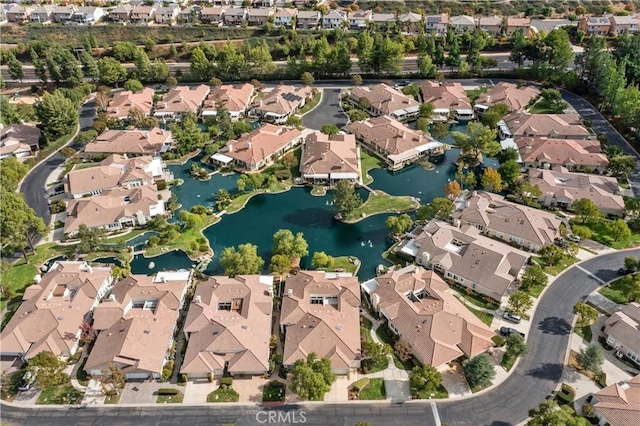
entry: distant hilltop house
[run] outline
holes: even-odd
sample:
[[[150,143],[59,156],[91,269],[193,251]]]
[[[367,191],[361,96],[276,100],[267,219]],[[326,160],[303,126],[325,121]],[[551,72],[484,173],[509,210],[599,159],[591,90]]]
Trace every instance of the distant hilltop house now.
[[[184,303],[186,291],[191,284],[191,271],[166,272],[162,271],[153,276],[139,275],[131,275],[115,284],[106,298],[95,308],[93,329],[98,333],[92,352],[86,360],[85,369],[91,375],[101,376],[110,363],[117,365],[124,374],[126,380],[141,380],[149,378],[160,379],[164,365],[168,362],[177,329],[177,322]]]
[[[147,130],[141,130],[137,129],[129,130],[108,130],[99,135],[96,139],[85,146],[84,153],[88,155],[97,154],[108,154],[113,153],[135,155],[156,155],[170,150],[173,146],[173,140],[171,131],[158,128],[154,128]]]
[[[207,378],[209,374],[215,378],[227,373],[233,376],[262,375],[269,371],[269,362],[273,301],[273,276],[249,275],[240,275],[233,278],[222,276],[211,277],[198,284],[185,321],[184,333],[188,342],[180,372],[188,375],[189,379]]]
[[[308,135],[303,145],[300,163],[300,171],[303,179],[315,185],[322,184],[332,186],[342,179],[357,183],[360,179],[360,157],[355,136],[342,134],[329,136],[317,131]]]
[[[375,116],[387,115],[399,121],[405,121],[417,118],[419,116],[420,104],[413,97],[405,95],[401,92],[383,83],[377,85],[354,87],[349,93],[346,100],[355,105],[361,105],[360,99],[363,98],[367,99],[369,104],[368,112]]]
[[[291,369],[296,360],[305,360],[310,353],[314,353],[320,358],[329,358],[332,369],[335,374],[348,374],[350,370],[360,367],[361,355],[359,312],[361,294],[357,278],[348,273],[332,273],[320,271],[300,271],[295,275],[288,277],[285,284],[280,317],[280,329],[284,336],[283,366]]]
[[[576,201],[585,198],[590,199],[603,213],[621,217],[625,210],[624,200],[620,194],[620,188],[616,178],[591,174],[571,173],[566,169],[561,167],[556,170],[534,169],[529,169],[527,181],[532,185],[540,187],[541,195],[538,200],[543,207],[556,207],[566,209],[570,209]]]
[[[248,133],[243,135],[237,140],[229,140],[224,147],[212,156],[211,160],[216,164],[225,165],[232,163],[236,164],[239,168],[249,171],[257,171],[279,158],[285,153],[302,142],[302,135],[300,131],[293,127],[278,126],[271,124],[266,124]]]
[[[421,364],[440,368],[448,363],[461,358],[471,358],[486,351],[495,345],[492,340],[494,332],[479,319],[457,299],[448,285],[433,271],[429,271],[419,266],[410,265],[400,269],[395,269],[361,284],[363,291],[367,296],[372,307],[387,324],[391,331],[403,339],[410,345],[412,353]]]
[[[413,130],[396,120],[388,116],[378,116],[365,121],[356,121],[347,125],[347,130],[354,134],[357,140],[361,142],[366,148],[385,160],[391,170],[397,170],[422,157],[432,158],[442,156],[444,152],[445,146],[420,130]]]
[[[314,89],[308,86],[298,87],[281,84],[269,92],[265,93],[263,98],[254,100],[250,108],[249,115],[259,118],[265,121],[280,124],[284,124],[290,116],[296,112],[305,105],[308,100],[311,100],[314,94]]]
[[[556,238],[560,237],[560,226],[562,222],[554,213],[528,207],[508,201],[501,195],[483,191],[473,191],[456,199],[457,209],[453,214],[453,224],[471,225],[477,228],[484,234],[503,241],[516,244],[523,248],[537,252],[545,245],[552,244]]]
[[[94,308],[114,283],[110,267],[93,267],[85,261],[56,261],[42,277],[36,276],[35,283],[26,288],[19,307],[0,334],[2,345],[0,351],[1,357],[17,357],[26,362],[39,353],[45,351],[51,352],[56,356],[66,358],[75,354],[79,345],[83,324],[90,321]]]
[[[498,301],[504,297],[506,291],[520,276],[531,255],[504,243],[482,235],[477,227],[469,225],[455,226],[444,222],[433,220],[425,225],[417,227],[406,235],[402,243],[395,249],[398,254],[406,256],[425,268],[434,270],[450,281]]]

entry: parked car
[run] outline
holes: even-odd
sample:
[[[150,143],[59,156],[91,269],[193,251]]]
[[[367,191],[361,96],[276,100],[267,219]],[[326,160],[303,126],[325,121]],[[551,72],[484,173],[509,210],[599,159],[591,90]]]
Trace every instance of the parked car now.
[[[515,333],[520,334],[524,339],[525,335],[525,334],[520,332],[517,330],[513,328],[507,327],[501,327],[499,331],[501,336],[503,336],[507,337],[512,334]]]
[[[623,267],[618,270],[618,274],[621,275],[626,275],[635,273],[637,270],[637,268],[629,268]]]
[[[564,247],[566,244],[566,242],[562,239],[559,238],[554,240],[554,244],[559,247]]]
[[[521,322],[521,318],[520,316],[510,312],[505,312],[503,315],[503,319],[504,319],[507,321],[517,324]]]
[[[581,242],[581,238],[578,236],[572,234],[568,234],[566,237],[567,240],[577,243],[579,243]]]

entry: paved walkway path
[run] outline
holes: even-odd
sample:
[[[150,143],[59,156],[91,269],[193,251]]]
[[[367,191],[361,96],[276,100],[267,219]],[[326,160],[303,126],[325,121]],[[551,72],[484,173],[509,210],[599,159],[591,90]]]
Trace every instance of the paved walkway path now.
[[[597,306],[601,309],[606,312],[610,315],[622,309],[623,305],[618,304],[609,299],[601,294],[597,290],[588,296],[586,300]]]

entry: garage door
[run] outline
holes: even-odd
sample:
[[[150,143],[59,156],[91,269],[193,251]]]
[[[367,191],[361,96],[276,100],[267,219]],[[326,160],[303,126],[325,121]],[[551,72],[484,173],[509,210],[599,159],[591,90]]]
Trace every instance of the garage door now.
[[[125,377],[126,377],[127,380],[144,380],[148,378],[148,373],[126,373]]]

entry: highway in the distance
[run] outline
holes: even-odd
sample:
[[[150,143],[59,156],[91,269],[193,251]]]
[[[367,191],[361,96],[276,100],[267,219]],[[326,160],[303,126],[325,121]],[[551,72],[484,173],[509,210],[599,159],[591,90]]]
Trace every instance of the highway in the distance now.
[[[553,393],[562,375],[565,356],[572,330],[573,306],[600,286],[602,281],[609,281],[617,277],[617,270],[623,265],[625,256],[640,256],[640,248],[606,254],[584,262],[565,271],[542,296],[532,320],[532,326],[526,341],[530,351],[518,364],[508,379],[494,389],[464,399],[451,401],[415,401],[402,404],[352,402],[341,404],[310,403],[295,405],[290,404],[273,407],[232,404],[211,404],[199,406],[167,405],[138,407],[118,405],[76,408],[39,406],[34,408],[18,407],[1,404],[2,424],[63,426],[78,425],[213,425],[232,424],[236,426],[270,424],[352,425],[362,421],[375,425],[421,425],[430,426],[445,423],[450,426],[515,425],[527,419],[529,409],[534,408]]]

